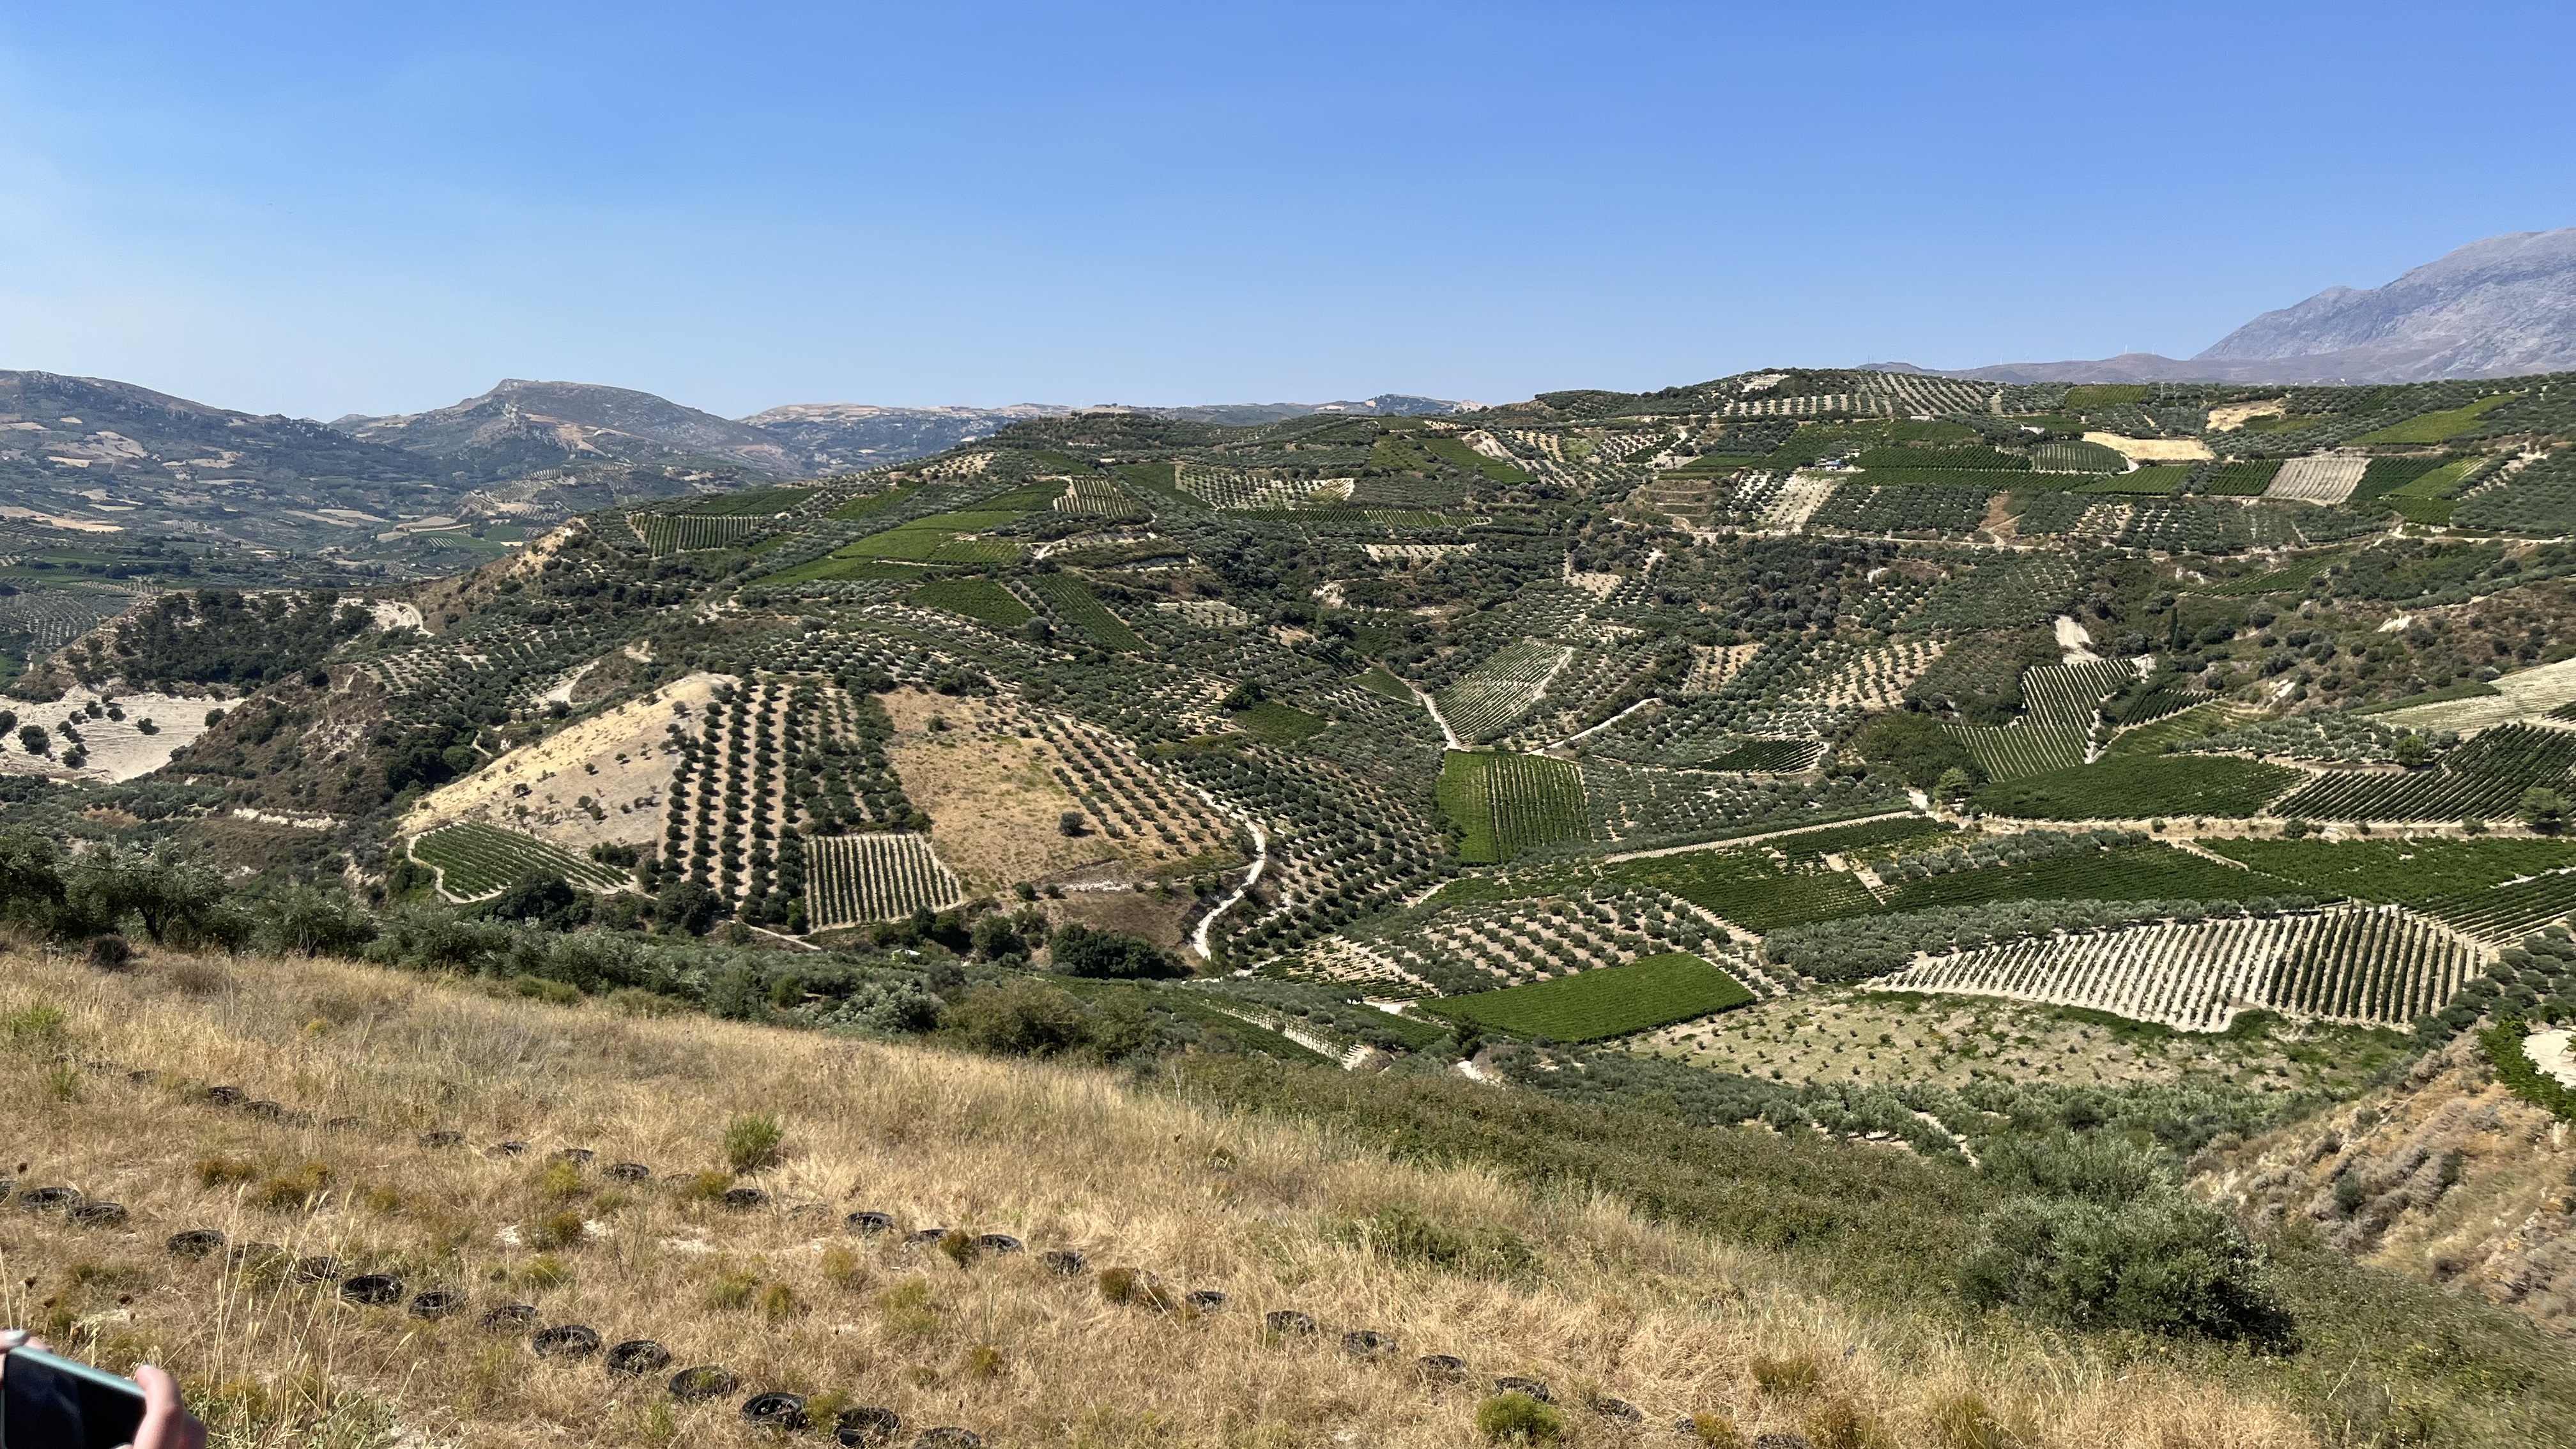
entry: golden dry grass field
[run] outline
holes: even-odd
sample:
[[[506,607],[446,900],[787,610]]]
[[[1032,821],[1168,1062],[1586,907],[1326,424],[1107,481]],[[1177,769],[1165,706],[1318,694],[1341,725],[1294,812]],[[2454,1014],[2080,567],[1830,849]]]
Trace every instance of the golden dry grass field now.
[[[1785,1260],[1644,1222],[1610,1201],[1541,1198],[1476,1171],[1407,1167],[1307,1129],[1233,1117],[1104,1074],[679,1017],[550,1006],[358,966],[152,955],[114,975],[20,945],[0,960],[0,1080],[18,1189],[66,1185],[125,1214],[97,1227],[13,1204],[0,1218],[6,1317],[110,1367],[150,1359],[178,1371],[227,1446],[778,1443],[739,1420],[744,1398],[771,1389],[811,1396],[817,1444],[846,1405],[893,1409],[905,1430],[958,1425],[997,1445],[1431,1446],[1481,1443],[1474,1416],[1495,1375],[1527,1375],[1551,1386],[1574,1444],[1675,1441],[1674,1420],[1697,1413],[1712,1437],[1797,1429],[1819,1445],[2292,1446],[2313,1442],[2299,1420],[2250,1392],[2199,1384],[2141,1357],[2115,1366],[2035,1332],[1856,1311],[1815,1297]],[[1518,1268],[1481,1274],[1431,1266],[1358,1226],[1393,1208],[1475,1239]],[[668,1345],[671,1363],[641,1377],[612,1377],[603,1356],[538,1358],[530,1328],[569,1325]],[[464,1296],[446,1318],[345,1301],[340,1280],[372,1272]],[[726,1169],[728,1123],[775,1113],[784,1142],[776,1165],[736,1177]],[[1027,1251],[962,1256],[907,1240],[926,1226],[1015,1235]],[[665,1383],[692,1365],[723,1365],[739,1387],[701,1405],[675,1403]],[[175,1233],[221,1231],[229,1247],[194,1261],[164,1250]],[[2014,1437],[1963,1439],[1973,1394]],[[1464,1383],[1427,1381],[1416,1360],[1439,1353],[1466,1360]],[[1274,1310],[1311,1314],[1316,1335],[1266,1333]],[[487,1330],[489,1310],[532,1304],[535,1324]],[[887,1213],[894,1230],[864,1235],[843,1224],[854,1210]],[[1391,1336],[1391,1353],[1347,1352],[1354,1329]],[[1087,1255],[1081,1274],[1060,1274],[1042,1255],[1067,1248]],[[1591,1408],[1595,1395],[1636,1405],[1634,1427]],[[1157,1275],[1113,1302],[1114,1267]],[[309,1283],[284,1265],[317,1256],[339,1264]],[[617,1162],[649,1165],[649,1181],[613,1181]],[[729,1208],[721,1192],[748,1185],[763,1201]],[[1202,1289],[1227,1295],[1205,1311],[1177,1298]]]

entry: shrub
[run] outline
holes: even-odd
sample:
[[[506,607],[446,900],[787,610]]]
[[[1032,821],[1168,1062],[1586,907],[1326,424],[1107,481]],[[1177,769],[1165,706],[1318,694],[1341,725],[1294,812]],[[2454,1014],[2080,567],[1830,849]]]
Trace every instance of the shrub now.
[[[567,1210],[550,1214],[531,1226],[527,1240],[534,1246],[549,1250],[577,1247],[585,1237],[585,1226],[582,1216],[577,1212]]]
[[[299,1169],[271,1177],[254,1191],[251,1198],[253,1205],[273,1212],[299,1212],[316,1205],[315,1200],[328,1189],[332,1176],[331,1168],[319,1162],[309,1162]]]
[[[1803,1351],[1796,1354],[1777,1357],[1757,1355],[1751,1360],[1750,1371],[1758,1388],[1766,1393],[1783,1396],[1803,1395],[1815,1391],[1822,1382],[1822,1363],[1813,1351]]]
[[[1702,1411],[1691,1415],[1683,1421],[1686,1433],[1699,1443],[1714,1449],[1743,1449],[1746,1441],[1732,1417],[1722,1413]]]
[[[727,1125],[724,1136],[724,1151],[727,1162],[736,1174],[756,1172],[775,1165],[780,1159],[784,1133],[777,1118],[766,1114],[736,1116]]]
[[[194,1165],[193,1171],[201,1186],[209,1188],[252,1181],[260,1175],[260,1168],[247,1160],[210,1156],[198,1160]]]
[[[2043,1319],[2082,1329],[2115,1329],[2279,1343],[2291,1337],[2288,1315],[2262,1279],[2262,1261],[2223,1213],[2164,1188],[2117,1206],[2088,1201],[2015,1200],[1990,1213],[1959,1275],[1961,1293],[1978,1306],[2012,1305]]]
[[[760,1290],[762,1281],[758,1273],[736,1270],[723,1273],[709,1285],[703,1296],[704,1305],[713,1310],[738,1310],[751,1304]]]
[[[1983,1398],[1971,1391],[1937,1397],[1929,1407],[1928,1417],[1937,1440],[1948,1449],[2013,1449],[2023,1441],[2000,1421]]]
[[[1566,1425],[1563,1413],[1526,1394],[1512,1391],[1484,1400],[1476,1411],[1476,1426],[1488,1442],[1533,1445],[1555,1444],[1563,1437]]]
[[[1424,1263],[1447,1270],[1488,1277],[1509,1277],[1529,1271],[1537,1264],[1537,1256],[1522,1237],[1506,1229],[1486,1228],[1461,1231],[1447,1227],[1408,1207],[1394,1206],[1380,1209],[1372,1218],[1349,1225],[1342,1236],[1364,1243],[1381,1257],[1398,1262]]]
[[[1805,1420],[1804,1428],[1815,1449],[1894,1449],[1894,1441],[1882,1423],[1847,1400],[1837,1399],[1812,1412]]]
[[[1139,938],[1115,932],[1096,930],[1076,922],[1059,927],[1049,941],[1055,969],[1066,974],[1095,979],[1136,979],[1186,976],[1191,973],[1174,956]]]
[[[95,937],[87,944],[87,963],[94,968],[105,971],[117,971],[125,969],[131,962],[133,951],[129,942],[120,935],[109,934]]]

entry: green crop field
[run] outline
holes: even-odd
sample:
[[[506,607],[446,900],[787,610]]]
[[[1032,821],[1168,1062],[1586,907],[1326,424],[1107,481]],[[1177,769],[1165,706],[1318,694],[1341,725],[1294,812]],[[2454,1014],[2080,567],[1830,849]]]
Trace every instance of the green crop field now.
[[[1279,744],[1292,744],[1324,731],[1329,722],[1320,717],[1274,700],[1263,700],[1233,715],[1232,720],[1237,727],[1268,741]]]
[[[614,889],[629,883],[626,872],[575,855],[533,837],[476,822],[445,825],[415,837],[410,846],[411,859],[440,871],[440,889],[451,898],[468,902],[494,895],[529,874],[560,876],[572,884],[594,890]]]
[[[759,578],[762,583],[787,584],[812,581],[851,581],[874,580],[901,582],[922,578],[930,571],[926,566],[871,559],[827,556]]]
[[[2487,397],[2457,408],[2425,414],[2396,425],[2363,435],[2353,441],[2362,444],[2432,444],[2446,441],[2473,429],[2486,414],[2514,398],[2508,393]]]
[[[1689,953],[1665,953],[1618,966],[1586,970],[1549,980],[1423,1003],[1430,1012],[1520,1036],[1574,1043],[1604,1040],[1747,1005],[1758,999],[1740,982],[1715,965]]]
[[[1142,651],[1146,643],[1093,595],[1080,579],[1062,573],[1041,575],[1031,580],[1029,586],[1066,619],[1104,648],[1121,651]]]
[[[1712,849],[1631,861],[1616,867],[1615,878],[1622,882],[1655,886],[1745,928],[1757,931],[1875,912],[1880,904],[1852,874],[1819,868],[1784,869],[1754,849]]]
[[[1883,910],[1901,912],[2002,901],[2062,899],[2222,901],[2299,894],[2333,894],[2256,871],[2240,870],[2161,844],[2151,843],[2056,857],[2027,864],[1957,872],[1894,884],[1883,891]]]
[[[709,517],[738,516],[766,516],[788,512],[817,490],[810,487],[775,487],[718,495],[692,503],[683,511],[690,516]]]
[[[1503,862],[1531,847],[1557,841],[1582,839],[1587,833],[1580,773],[1572,763],[1542,756],[1502,753],[1451,751],[1446,754],[1436,790],[1440,807],[1462,829],[1458,858],[1470,864]]]
[[[984,579],[943,579],[926,582],[908,596],[911,601],[922,606],[940,609],[1003,628],[1015,628],[1033,618],[1033,612],[999,583]]]
[[[2114,755],[2099,761],[1991,783],[1978,789],[1971,798],[1976,809],[2007,817],[2056,820],[2129,820],[2163,817],[2213,816],[2235,819],[2253,815],[2304,778],[2298,772],[2262,762],[2223,756]]]
[[[2308,886],[2319,893],[2420,906],[2467,893],[2484,891],[2513,880],[2576,866],[2576,842],[2522,838],[2331,841],[2312,839],[2220,839],[2207,842],[2207,848],[2264,872]]]
[[[1415,697],[1404,681],[1389,672],[1383,664],[1374,664],[1366,671],[1352,678],[1351,682],[1359,687],[1379,696],[1406,705],[1415,705]]]

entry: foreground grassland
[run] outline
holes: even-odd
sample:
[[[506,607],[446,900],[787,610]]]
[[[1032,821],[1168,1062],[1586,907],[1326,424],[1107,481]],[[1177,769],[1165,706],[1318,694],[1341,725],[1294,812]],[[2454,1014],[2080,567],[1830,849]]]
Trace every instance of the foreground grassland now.
[[[1576,1408],[1578,1441],[1601,1440],[1585,1396],[1621,1397],[1661,1424],[1689,1411],[1727,1415],[1744,1433],[1805,1427],[1852,1444],[1936,1442],[1936,1423],[1974,1393],[2028,1445],[2293,1445],[2317,1440],[2264,1389],[2224,1387],[2157,1359],[2075,1351],[1999,1320],[1975,1327],[1901,1303],[1828,1302],[1799,1261],[1654,1224],[1603,1196],[1544,1194],[1507,1171],[1396,1165],[1351,1138],[1125,1090],[1107,1076],[714,1023],[549,1007],[338,965],[160,958],[111,976],[20,951],[0,988],[5,1100],[26,1185],[67,1185],[126,1209],[114,1227],[13,1212],[5,1230],[7,1314],[114,1368],[148,1358],[179,1371],[227,1444],[756,1443],[736,1405],[760,1390],[810,1394],[818,1419],[847,1404],[891,1407],[911,1426],[965,1425],[995,1444],[1449,1445],[1470,1442],[1479,1387],[1426,1384],[1409,1367],[1418,1353],[1459,1353],[1475,1375],[1529,1374]],[[534,1357],[524,1330],[486,1331],[486,1311],[531,1303],[537,1323],[661,1341],[677,1367],[720,1364],[741,1381],[734,1395],[692,1406],[582,1359]],[[333,1281],[369,1271],[465,1294],[464,1310],[432,1321],[334,1300]],[[174,1259],[162,1239],[196,1228],[339,1263],[318,1284],[248,1261]],[[1029,1251],[962,1259],[905,1240],[924,1224],[1016,1235]],[[785,1134],[776,1165],[733,1172],[737,1119],[776,1111]],[[1325,1331],[1312,1339],[1263,1334],[1262,1314],[1307,1312]],[[1394,1337],[1387,1362],[1340,1351],[1339,1334],[1364,1328]],[[1156,1297],[1209,1288],[1228,1295],[1220,1308],[1156,1310]],[[1898,1181],[1940,1198],[1948,1171],[1890,1163]],[[859,1209],[889,1213],[896,1231],[857,1236],[840,1219]],[[280,1105],[261,1115],[208,1100],[211,1085]],[[1085,1273],[1055,1274],[1039,1255],[1070,1247],[1088,1254]],[[654,1169],[645,1183],[612,1182],[603,1169],[628,1160]],[[761,1191],[756,1207],[723,1206],[724,1188]],[[428,1132],[462,1133],[459,1146],[420,1146]],[[1160,1275],[1118,1288],[1117,1266]]]

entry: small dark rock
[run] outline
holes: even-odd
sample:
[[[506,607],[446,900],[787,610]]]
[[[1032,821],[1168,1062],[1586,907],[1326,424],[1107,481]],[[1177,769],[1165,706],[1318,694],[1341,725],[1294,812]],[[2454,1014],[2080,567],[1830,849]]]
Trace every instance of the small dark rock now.
[[[945,1226],[939,1227],[928,1227],[917,1230],[910,1234],[906,1241],[917,1244],[935,1243],[946,1237],[950,1230]]]
[[[924,1431],[915,1441],[914,1449],[980,1449],[984,1442],[981,1436],[967,1429],[955,1427],[936,1427]]]
[[[388,1306],[402,1299],[404,1286],[399,1278],[384,1274],[367,1274],[346,1279],[339,1288],[343,1300],[368,1306]]]
[[[478,1322],[484,1330],[496,1333],[514,1333],[535,1324],[539,1313],[534,1304],[514,1303],[496,1306],[486,1311]]]
[[[1499,1394],[1517,1392],[1543,1403],[1554,1403],[1553,1396],[1547,1385],[1534,1379],[1516,1376],[1501,1376],[1494,1380],[1495,1391]]]
[[[740,1413],[745,1422],[753,1426],[788,1431],[803,1429],[807,1423],[804,1397],[790,1393],[772,1391],[753,1396],[743,1404]]]
[[[113,1202],[89,1202],[74,1208],[69,1213],[69,1220],[73,1225],[88,1228],[111,1228],[124,1225],[128,1219],[127,1209],[121,1204]]]
[[[1075,1249],[1060,1249],[1047,1251],[1041,1259],[1050,1269],[1063,1276],[1078,1276],[1084,1271],[1087,1261],[1085,1253]]]
[[[194,1229],[175,1234],[165,1242],[165,1248],[173,1256],[196,1260],[205,1259],[224,1246],[227,1237],[218,1229]]]
[[[541,1358],[581,1358],[600,1350],[601,1338],[594,1330],[585,1325],[567,1324],[544,1329],[531,1336],[531,1346]]]
[[[594,1150],[578,1147],[566,1147],[553,1154],[557,1160],[570,1162],[576,1165],[586,1165],[595,1159]]]
[[[1465,1360],[1454,1355],[1434,1354],[1417,1359],[1417,1370],[1425,1379],[1440,1382],[1459,1382],[1466,1377],[1468,1366]]]
[[[987,1233],[978,1236],[974,1242],[979,1251],[998,1253],[1020,1253],[1024,1247],[1021,1240],[1012,1235],[1000,1233]]]
[[[326,1255],[315,1255],[297,1259],[291,1271],[291,1276],[299,1282],[318,1283],[329,1281],[340,1276],[341,1262],[337,1258]]]
[[[201,1096],[208,1104],[218,1106],[229,1106],[242,1102],[246,1095],[241,1087],[229,1085],[218,1085],[205,1088]]]
[[[528,1144],[523,1141],[510,1140],[496,1143],[488,1150],[490,1155],[505,1158],[514,1158],[524,1155],[528,1149]]]
[[[138,1085],[147,1085],[155,1081],[159,1075],[156,1071],[149,1069],[134,1069],[127,1073],[129,1081]]]
[[[337,1133],[363,1130],[367,1124],[363,1117],[344,1115],[328,1118],[322,1124],[325,1130]]]
[[[1215,1311],[1222,1308],[1228,1300],[1228,1295],[1220,1290],[1203,1289],[1191,1291],[1185,1295],[1185,1302],[1189,1307],[1202,1313]]]
[[[659,1342],[647,1338],[620,1342],[609,1350],[604,1360],[604,1367],[610,1374],[631,1377],[657,1372],[667,1366],[671,1359],[670,1351]]]
[[[1341,1345],[1345,1352],[1362,1357],[1374,1357],[1392,1353],[1398,1345],[1392,1336],[1370,1330],[1353,1330],[1342,1335]]]
[[[881,1407],[860,1406],[845,1410],[836,1417],[834,1432],[837,1443],[850,1449],[871,1449],[891,1443],[901,1428],[901,1417],[893,1411]]]
[[[1804,1434],[1793,1431],[1770,1431],[1758,1435],[1752,1442],[1752,1449],[1814,1449],[1812,1441]]]
[[[739,1385],[739,1379],[729,1371],[719,1366],[707,1365],[684,1370],[673,1376],[667,1387],[671,1396],[685,1402],[696,1402],[723,1396],[735,1391]]]
[[[610,1165],[605,1171],[605,1175],[617,1181],[633,1183],[649,1180],[652,1175],[651,1169],[642,1163],[621,1162]]]
[[[246,1114],[260,1119],[274,1121],[285,1117],[286,1110],[283,1104],[271,1100],[257,1099],[243,1102],[240,1107]]]
[[[1607,1396],[1594,1398],[1589,1405],[1593,1412],[1602,1417],[1616,1421],[1633,1424],[1642,1422],[1643,1416],[1641,1411],[1625,1400]]]
[[[426,1320],[437,1320],[450,1316],[465,1305],[466,1295],[458,1290],[439,1288],[424,1291],[414,1295],[406,1310],[411,1317]]]
[[[1311,1335],[1317,1332],[1316,1322],[1311,1316],[1301,1311],[1284,1309],[1267,1312],[1263,1318],[1264,1327],[1271,1332],[1282,1334]]]
[[[894,1225],[890,1216],[881,1212],[861,1210],[849,1213],[844,1220],[846,1227],[852,1231],[871,1234],[888,1230]]]
[[[83,1200],[83,1195],[78,1189],[65,1186],[31,1188],[20,1195],[20,1208],[30,1212],[67,1212]]]
[[[722,1201],[727,1208],[737,1210],[746,1210],[758,1207],[766,1200],[766,1194],[759,1188],[741,1186],[728,1189],[723,1195]]]
[[[237,1270],[256,1270],[268,1268],[285,1261],[288,1255],[282,1247],[275,1244],[254,1242],[232,1248],[227,1255],[228,1265]]]
[[[450,1130],[436,1130],[420,1134],[417,1140],[420,1146],[433,1149],[453,1147],[461,1144],[463,1140],[463,1133]]]

